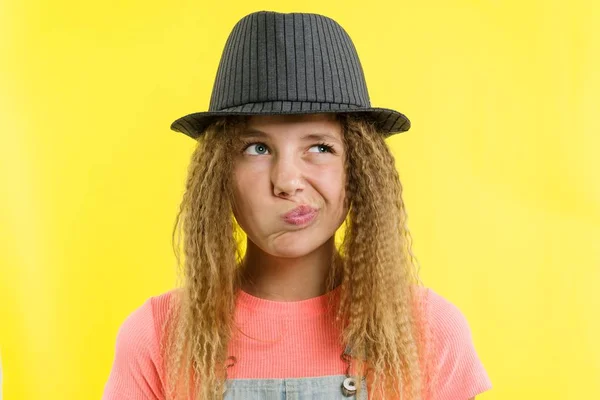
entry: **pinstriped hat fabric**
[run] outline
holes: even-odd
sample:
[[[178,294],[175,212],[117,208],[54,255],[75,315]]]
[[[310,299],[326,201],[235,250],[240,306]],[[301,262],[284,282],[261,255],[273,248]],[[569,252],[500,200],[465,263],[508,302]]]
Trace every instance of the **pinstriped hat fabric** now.
[[[183,133],[193,138],[199,137],[216,117],[231,115],[260,115],[326,113],[361,113],[375,124],[379,132],[385,136],[406,131],[410,128],[410,122],[406,116],[395,110],[371,106],[362,66],[351,38],[337,22],[326,16],[310,13],[282,13],[271,11],[258,11],[245,16],[236,23],[226,42],[217,71],[208,111],[189,114],[174,121],[171,125],[172,130]]]

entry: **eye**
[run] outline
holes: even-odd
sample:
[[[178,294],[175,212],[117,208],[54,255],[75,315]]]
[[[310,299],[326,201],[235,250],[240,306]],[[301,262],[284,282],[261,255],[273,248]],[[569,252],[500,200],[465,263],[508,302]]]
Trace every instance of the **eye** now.
[[[262,155],[267,154],[267,147],[265,144],[261,143],[252,143],[245,147],[244,152],[251,155]]]
[[[315,148],[318,150],[315,152],[320,153],[334,153],[333,148],[332,146],[324,143],[319,143],[319,144],[312,146],[311,149]],[[310,152],[314,152],[316,151],[312,151]]]

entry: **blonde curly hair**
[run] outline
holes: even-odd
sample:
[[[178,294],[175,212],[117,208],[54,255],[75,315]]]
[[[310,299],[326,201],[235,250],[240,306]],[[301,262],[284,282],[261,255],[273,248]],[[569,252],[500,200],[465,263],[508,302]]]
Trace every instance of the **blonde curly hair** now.
[[[352,373],[360,381],[366,379],[371,398],[421,400],[430,385],[424,372],[427,368],[426,344],[429,337],[422,298],[417,293],[423,287],[418,274],[418,264],[411,250],[411,238],[407,225],[407,216],[402,198],[402,187],[393,157],[384,139],[369,120],[350,113],[334,114],[341,123],[346,155],[346,199],[349,211],[344,224],[343,238],[332,261],[327,284],[328,290],[333,290],[337,281],[340,285],[335,324],[339,327],[341,342],[351,348]],[[232,185],[233,149],[238,145],[238,133],[246,124],[247,116],[217,118],[199,139],[191,158],[185,190],[173,231],[173,246],[177,259],[179,282],[162,335],[161,347],[167,375],[166,398],[170,400],[189,398],[206,400],[222,399],[226,386],[228,358],[228,344],[236,328],[233,319],[236,295],[240,289],[243,237],[232,213]]]

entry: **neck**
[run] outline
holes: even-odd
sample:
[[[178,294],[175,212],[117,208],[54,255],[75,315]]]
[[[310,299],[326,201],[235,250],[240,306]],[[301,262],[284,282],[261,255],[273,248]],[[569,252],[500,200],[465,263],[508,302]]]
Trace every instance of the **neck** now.
[[[327,280],[333,258],[337,253],[334,242],[334,236],[324,244],[313,252],[299,258],[289,258],[273,256],[264,252],[248,239],[247,244],[247,250],[242,265],[242,289],[253,296],[276,301],[298,301],[316,297],[324,294],[328,291]]]

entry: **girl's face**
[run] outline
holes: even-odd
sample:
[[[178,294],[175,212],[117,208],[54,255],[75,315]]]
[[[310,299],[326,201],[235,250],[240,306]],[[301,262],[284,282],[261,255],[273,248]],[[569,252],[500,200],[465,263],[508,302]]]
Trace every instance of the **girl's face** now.
[[[344,208],[345,190],[344,148],[341,123],[329,114],[251,116],[241,135],[243,144],[234,157],[233,179],[234,191],[234,214],[238,223],[253,243],[268,254],[281,257],[299,257],[312,252],[331,238],[345,219],[348,210]]]

